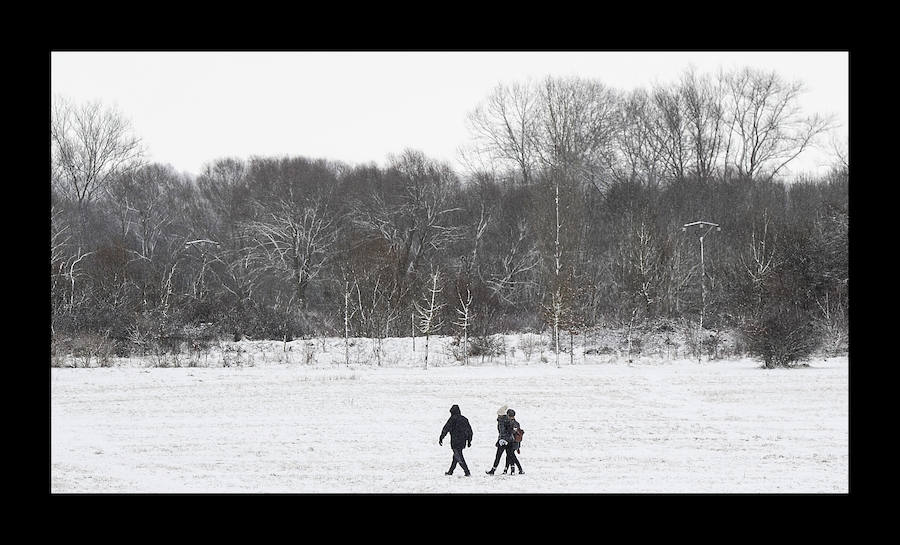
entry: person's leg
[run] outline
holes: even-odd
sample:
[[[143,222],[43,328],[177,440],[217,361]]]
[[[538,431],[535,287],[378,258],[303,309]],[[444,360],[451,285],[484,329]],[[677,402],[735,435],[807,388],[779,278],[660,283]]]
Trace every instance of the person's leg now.
[[[495,456],[495,461],[494,459],[493,467],[496,468],[499,464],[500,459],[505,449],[503,446],[498,446],[497,449]]]
[[[453,458],[451,463],[450,468],[445,474],[448,475],[452,475],[452,474],[456,467],[457,463],[456,455],[455,454],[455,450],[453,451],[454,453]]]
[[[463,449],[462,448],[458,449],[453,449],[454,455],[454,461],[457,462],[457,461],[464,471],[464,472],[467,477],[470,473],[463,455]]]
[[[506,465],[507,469],[510,469],[511,474],[515,472],[515,467],[513,466],[518,466],[518,462],[517,458],[515,454],[515,450],[512,445],[508,445],[506,451],[507,455],[506,460]],[[503,472],[506,473],[506,468]]]
[[[510,464],[512,469],[512,465],[519,469],[519,473],[523,473],[520,461],[517,454],[519,446],[519,443],[515,443],[511,450],[514,456]],[[512,471],[516,470],[513,467]]]
[[[498,446],[496,451],[495,458],[493,464],[492,469],[485,473],[491,474],[495,474],[494,473],[499,464],[500,458],[504,450],[504,447]]]

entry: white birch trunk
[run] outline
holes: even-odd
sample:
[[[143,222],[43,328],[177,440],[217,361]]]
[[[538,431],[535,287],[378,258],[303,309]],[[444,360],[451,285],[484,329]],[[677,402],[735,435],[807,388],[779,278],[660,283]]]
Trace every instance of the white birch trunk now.
[[[350,295],[349,288],[349,282],[345,282],[345,292],[344,319],[345,359],[345,365],[349,368],[349,299]]]
[[[559,332],[560,310],[561,303],[560,298],[560,277],[561,261],[560,238],[559,203],[559,182],[557,178],[555,186],[555,204],[556,226],[555,249],[555,267],[556,289],[554,307],[554,338],[557,368],[559,366]]]

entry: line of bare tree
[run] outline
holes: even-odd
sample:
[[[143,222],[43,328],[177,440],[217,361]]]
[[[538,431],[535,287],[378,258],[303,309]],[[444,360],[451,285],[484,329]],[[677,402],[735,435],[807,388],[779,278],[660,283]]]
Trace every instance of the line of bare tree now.
[[[806,346],[823,328],[846,332],[848,296],[847,248],[849,161],[840,147],[829,174],[787,182],[781,177],[794,159],[819,142],[831,126],[828,117],[804,114],[798,104],[803,84],[749,69],[705,76],[690,70],[672,84],[623,92],[589,79],[553,78],[498,86],[467,118],[473,139],[463,150],[469,169],[464,175],[412,148],[390,158],[386,167],[295,157],[228,158],[211,161],[197,177],[143,161],[140,144],[122,115],[99,104],[55,103],[51,128],[50,293],[53,335],[102,331],[125,349],[132,339],[177,337],[186,325],[202,325],[221,334],[285,340],[304,335],[383,337],[408,335],[411,323],[424,335],[455,333],[468,337],[549,327],[559,365],[560,337],[600,324],[646,324],[658,320],[689,320],[700,312],[697,245],[680,230],[683,223],[700,218],[717,221],[723,230],[708,242],[705,281],[708,328],[736,327],[746,333],[748,348],[777,365],[798,357],[783,346]],[[779,328],[805,342],[766,344]]]

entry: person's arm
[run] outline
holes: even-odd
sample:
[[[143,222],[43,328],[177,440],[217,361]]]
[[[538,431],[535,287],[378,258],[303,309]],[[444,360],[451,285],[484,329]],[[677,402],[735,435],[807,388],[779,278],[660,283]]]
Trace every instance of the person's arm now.
[[[449,431],[452,420],[452,416],[445,424],[443,428],[442,429],[439,439],[439,444],[442,444],[442,441]]]

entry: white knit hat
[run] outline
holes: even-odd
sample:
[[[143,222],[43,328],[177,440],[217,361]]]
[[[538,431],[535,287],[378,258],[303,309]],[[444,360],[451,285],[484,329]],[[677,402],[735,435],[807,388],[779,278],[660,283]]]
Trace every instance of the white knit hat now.
[[[504,405],[498,409],[497,414],[498,416],[505,415],[508,409],[509,408],[505,405]]]

